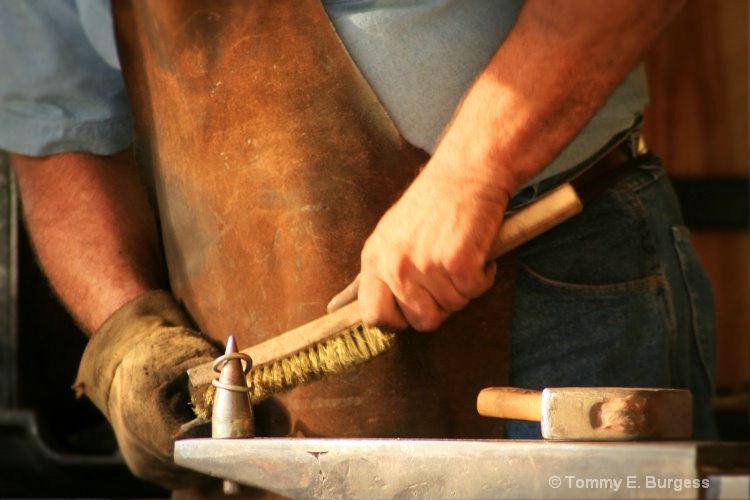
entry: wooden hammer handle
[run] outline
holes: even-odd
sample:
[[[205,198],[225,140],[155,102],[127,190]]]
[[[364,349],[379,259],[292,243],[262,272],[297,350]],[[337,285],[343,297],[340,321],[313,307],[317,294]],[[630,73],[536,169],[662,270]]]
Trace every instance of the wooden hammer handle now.
[[[541,422],[542,392],[511,387],[489,387],[480,391],[477,400],[477,410],[480,415],[491,417]]]

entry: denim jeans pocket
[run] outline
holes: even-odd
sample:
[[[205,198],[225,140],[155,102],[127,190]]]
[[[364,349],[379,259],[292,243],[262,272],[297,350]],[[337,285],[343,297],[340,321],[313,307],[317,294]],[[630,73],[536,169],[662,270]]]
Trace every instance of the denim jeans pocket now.
[[[618,386],[664,386],[670,383],[670,348],[675,335],[675,324],[668,283],[660,262],[660,240],[641,199],[643,192],[659,187],[659,178],[646,169],[631,176],[620,186],[592,201],[582,213],[519,249],[517,253],[520,266],[516,281],[511,359],[511,384],[532,388],[555,385]]]
[[[655,387],[668,385],[670,377],[669,351],[673,332],[671,315],[665,304],[663,279],[657,275],[613,284],[586,285],[565,283],[543,276],[523,263],[517,277],[511,360],[511,383],[517,386],[540,389],[546,386],[630,386]]]
[[[517,250],[520,267],[516,282],[510,368],[510,378],[513,385],[535,389],[553,386],[603,386],[682,387],[693,391],[696,437],[709,438],[711,434],[710,404],[714,365],[714,325],[713,300],[709,282],[691,244],[688,231],[683,225],[678,203],[669,183],[658,165],[645,167],[590,203],[582,213]],[[530,427],[508,425],[509,434],[518,437],[529,435]]]

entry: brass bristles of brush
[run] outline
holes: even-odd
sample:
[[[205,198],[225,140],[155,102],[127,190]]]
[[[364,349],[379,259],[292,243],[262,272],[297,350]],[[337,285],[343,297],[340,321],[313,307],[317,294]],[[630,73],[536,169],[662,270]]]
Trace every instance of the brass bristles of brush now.
[[[374,327],[367,327],[360,323],[334,337],[265,365],[253,366],[246,376],[251,404],[256,404],[270,396],[323,378],[328,375],[342,373],[389,350],[395,341],[396,333],[386,332]],[[211,385],[205,389],[201,403],[194,405],[194,410],[198,416],[206,417],[210,412],[215,394],[215,387]]]
[[[395,333],[385,332],[379,329],[358,324],[337,336],[280,360],[270,365],[266,365],[251,370],[247,377],[250,390],[250,398],[253,403],[259,402],[269,395],[281,392],[322,378],[333,373],[341,373],[379,355],[390,349],[395,339]]]
[[[321,317],[293,330],[243,350],[252,360],[252,366],[246,377],[251,401],[254,405],[271,395],[323,378],[328,375],[342,373],[375,357],[391,348],[396,338],[395,333],[363,325],[359,316],[359,307],[356,301],[334,312]],[[210,363],[187,370],[190,380],[194,413],[203,418],[210,416],[215,390],[211,383]]]

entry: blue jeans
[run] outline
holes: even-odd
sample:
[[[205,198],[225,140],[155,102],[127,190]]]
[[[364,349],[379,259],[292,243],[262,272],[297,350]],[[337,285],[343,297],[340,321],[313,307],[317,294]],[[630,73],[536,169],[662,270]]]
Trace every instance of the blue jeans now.
[[[623,179],[612,189],[590,202],[582,213],[517,250],[520,267],[516,283],[510,373],[510,385],[540,390],[546,387],[585,386],[659,387],[686,388],[693,392],[694,439],[716,439],[716,433],[711,406],[715,364],[715,319],[711,286],[693,249],[674,192],[658,161],[654,161]],[[541,438],[539,423],[507,421],[508,438],[521,439]]]

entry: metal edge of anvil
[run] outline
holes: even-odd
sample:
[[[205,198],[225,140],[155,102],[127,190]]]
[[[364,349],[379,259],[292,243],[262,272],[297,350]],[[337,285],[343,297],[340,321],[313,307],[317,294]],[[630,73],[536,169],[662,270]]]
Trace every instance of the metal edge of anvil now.
[[[426,498],[601,498],[602,489],[575,487],[578,479],[619,481],[619,489],[608,488],[608,498],[634,498],[657,494],[662,498],[697,498],[696,490],[688,488],[677,491],[673,489],[648,490],[648,477],[698,479],[697,463],[698,444],[694,442],[575,442],[487,440],[255,438],[251,439],[191,439],[178,441],[175,446],[175,460],[179,465],[213,476],[260,488],[293,498],[388,498],[401,497]],[[560,483],[555,488],[556,477]]]

